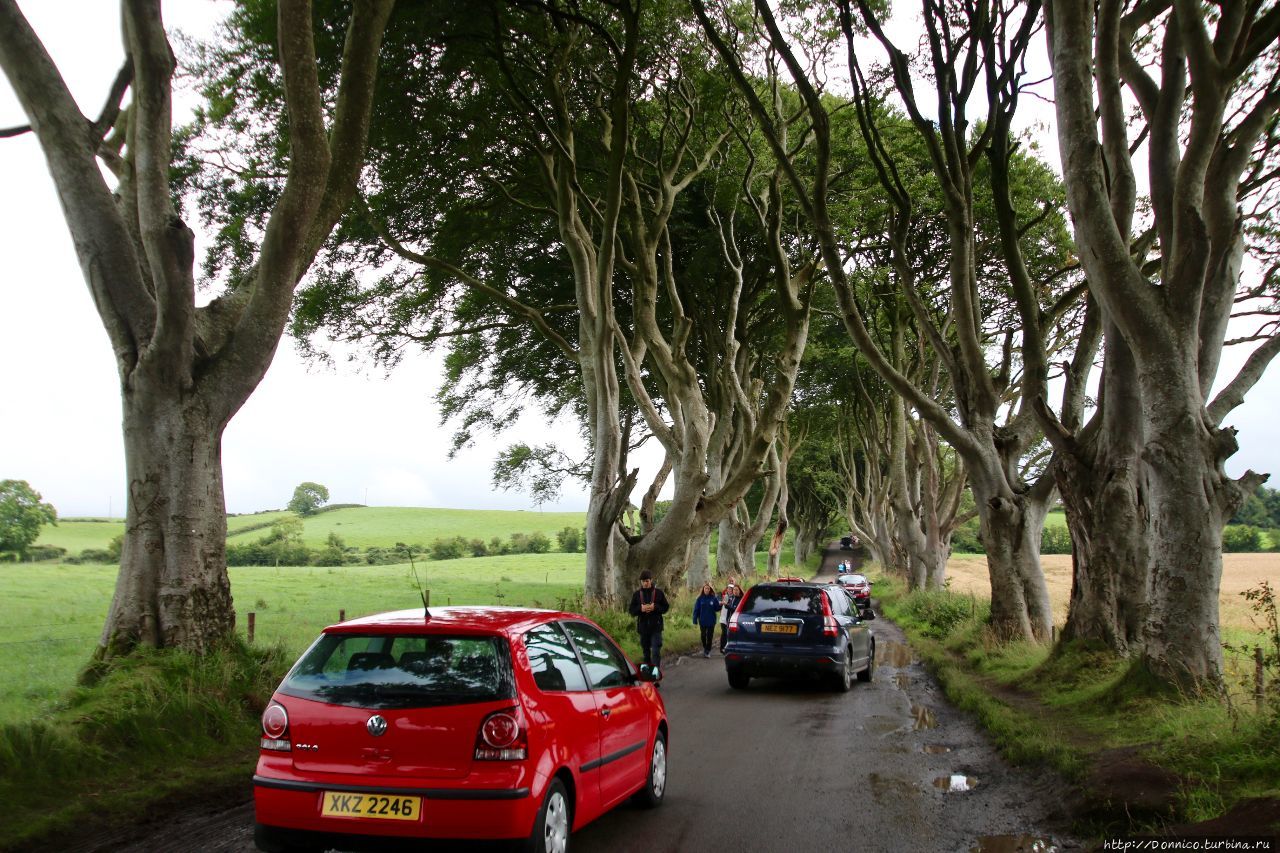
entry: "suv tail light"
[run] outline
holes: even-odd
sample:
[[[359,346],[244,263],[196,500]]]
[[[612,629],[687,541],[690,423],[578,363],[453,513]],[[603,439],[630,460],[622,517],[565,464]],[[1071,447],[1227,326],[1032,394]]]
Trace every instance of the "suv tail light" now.
[[[823,637],[837,637],[840,632],[839,625],[833,614],[827,594],[824,591],[821,596],[823,611]]]
[[[474,756],[475,760],[516,761],[526,759],[528,753],[527,732],[522,720],[522,716],[516,706],[491,713],[482,722],[476,736]]]
[[[287,710],[279,703],[272,701],[264,711],[261,720],[263,735],[260,742],[260,747],[265,750],[287,752],[291,751],[291,742],[289,736]]]
[[[739,630],[739,623],[738,621],[739,613],[743,611],[747,599],[747,595],[743,594],[738,603],[734,611],[730,616],[728,622],[728,633],[737,633]]]

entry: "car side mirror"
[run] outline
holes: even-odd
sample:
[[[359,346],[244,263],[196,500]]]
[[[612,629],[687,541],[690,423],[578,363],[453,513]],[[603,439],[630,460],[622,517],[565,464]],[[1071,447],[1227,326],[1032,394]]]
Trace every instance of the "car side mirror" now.
[[[867,621],[873,621],[877,618],[873,610],[869,608],[862,612],[861,616],[862,620]]]
[[[650,682],[651,683],[657,680],[654,676],[651,670],[639,670],[634,677],[636,683]]]

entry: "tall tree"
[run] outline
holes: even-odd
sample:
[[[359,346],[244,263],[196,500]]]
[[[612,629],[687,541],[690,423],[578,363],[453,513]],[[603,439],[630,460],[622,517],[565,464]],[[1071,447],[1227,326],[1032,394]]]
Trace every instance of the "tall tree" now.
[[[223,639],[235,624],[225,560],[226,521],[220,452],[223,430],[266,373],[287,319],[295,287],[353,196],[362,166],[380,42],[393,0],[357,0],[346,29],[340,77],[334,91],[322,91],[316,60],[310,2],[279,0],[278,53],[288,117],[289,168],[267,219],[253,263],[207,306],[195,305],[194,234],[176,214],[171,179],[173,54],[164,29],[159,0],[127,0],[122,7],[126,59],[103,114],[94,121],[82,115],[53,62],[13,0],[0,0],[0,61],[46,157],[88,287],[115,353],[121,381],[128,503],[120,572],[99,648],[99,657],[124,653],[138,645],[203,651]],[[132,101],[123,111],[118,104],[131,87]],[[115,187],[104,178],[99,160],[110,170]],[[333,99],[326,127],[326,95]]]
[[[875,160],[882,189],[905,214],[913,201],[883,139],[882,96],[868,86],[855,49],[855,26],[866,28],[887,56],[887,75],[927,153],[933,177],[941,185],[948,261],[946,324],[940,324],[916,286],[903,239],[896,238],[895,261],[912,314],[945,364],[958,407],[958,419],[894,366],[874,338],[850,280],[829,201],[829,189],[844,173],[833,173],[832,107],[810,70],[821,57],[801,55],[798,46],[814,42],[788,35],[765,0],[754,3],[762,35],[802,97],[804,111],[791,119],[806,122],[813,132],[812,162],[801,163],[778,139],[776,123],[743,70],[743,61],[698,0],[694,1],[705,30],[733,73],[787,173],[805,217],[813,227],[852,339],[873,367],[961,456],[977,501],[991,576],[993,629],[1003,637],[1049,639],[1052,618],[1047,589],[1038,559],[1043,519],[1054,484],[1050,476],[1025,481],[1020,463],[1039,435],[1031,403],[1048,381],[1043,359],[1036,357],[1058,316],[1044,307],[1052,298],[1044,286],[1053,278],[1034,279],[1028,254],[1042,251],[1030,237],[1044,217],[1033,216],[1001,227],[1015,239],[1002,240],[993,266],[984,266],[977,242],[976,185],[982,160],[1011,155],[1011,147],[992,143],[1007,131],[1023,75],[1023,55],[1038,22],[1038,3],[924,3],[923,71],[935,85],[937,117],[926,116],[916,100],[912,58],[895,46],[881,25],[882,12],[863,2],[837,4],[866,154]],[[1024,316],[1019,335],[1023,370],[1016,374],[1010,335],[997,365],[987,363],[992,347],[982,301],[983,283],[1003,288],[1005,304],[1016,303]],[[975,127],[967,112],[980,84],[986,110]],[[1010,165],[993,162],[990,183],[997,193],[997,171]],[[789,23],[805,27],[804,19],[788,18]],[[903,214],[899,228],[911,220]],[[1043,246],[1052,257],[1052,242]]]
[[[0,481],[0,552],[15,552],[23,556],[27,548],[39,538],[40,530],[45,524],[57,524],[57,514],[54,506],[43,502],[41,494],[32,489],[27,481],[7,479]]]
[[[1222,663],[1218,618],[1222,525],[1265,477],[1249,472],[1236,481],[1224,475],[1223,462],[1238,449],[1233,430],[1221,425],[1280,349],[1280,335],[1268,334],[1235,377],[1211,397],[1240,280],[1249,220],[1274,221],[1276,111],[1280,104],[1280,8],[1273,4],[1173,2],[1077,4],[1053,0],[1047,7],[1059,139],[1070,211],[1091,293],[1108,328],[1107,344],[1121,350],[1116,367],[1124,383],[1106,381],[1107,399],[1121,401],[1133,418],[1116,435],[1136,468],[1120,487],[1123,503],[1143,508],[1145,546],[1125,556],[1146,563],[1135,571],[1150,592],[1143,621],[1141,662],[1160,679],[1191,686],[1220,684]],[[1145,151],[1150,227],[1137,237],[1140,220],[1137,152]],[[1259,195],[1269,201],[1246,216],[1243,204]],[[1141,112],[1140,129],[1126,120],[1131,103]]]
[[[619,585],[618,572],[683,571],[690,537],[704,534],[739,502],[766,463],[804,342],[811,265],[783,238],[766,165],[750,170],[749,156],[725,157],[731,133],[725,102],[734,91],[712,72],[703,45],[679,7],[593,2],[570,6],[496,3],[418,8],[411,26],[389,48],[404,61],[383,86],[391,107],[374,128],[373,158],[378,180],[364,216],[346,222],[331,274],[303,299],[304,330],[333,330],[346,339],[374,337],[380,353],[394,359],[408,341],[430,345],[451,340],[449,400],[470,430],[501,420],[484,409],[510,378],[507,396],[545,395],[558,405],[576,396],[592,454],[587,533],[587,595],[607,598]],[[626,453],[642,426],[627,414],[631,405],[666,451],[676,494],[663,518],[623,536],[615,525],[637,480]],[[740,220],[762,235],[739,283],[728,254],[742,248],[701,209],[730,210],[708,175],[732,168],[732,196],[750,192]],[[754,333],[769,302],[771,358],[756,357]],[[398,261],[397,268],[377,283],[361,281],[356,270],[371,262]],[[260,113],[250,91],[243,93],[244,117]],[[467,401],[466,389],[480,385],[487,391],[482,402]],[[717,482],[707,466],[728,461]],[[710,245],[717,263],[698,265]],[[734,441],[718,442],[735,423]]]

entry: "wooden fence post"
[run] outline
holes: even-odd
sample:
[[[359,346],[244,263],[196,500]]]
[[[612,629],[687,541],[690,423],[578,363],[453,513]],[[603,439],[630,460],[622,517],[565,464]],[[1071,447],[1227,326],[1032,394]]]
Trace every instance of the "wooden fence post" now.
[[[247,633],[247,640],[250,644],[254,643],[256,614],[255,612],[248,612]]]
[[[345,613],[345,609],[339,609],[339,622],[346,621]]]

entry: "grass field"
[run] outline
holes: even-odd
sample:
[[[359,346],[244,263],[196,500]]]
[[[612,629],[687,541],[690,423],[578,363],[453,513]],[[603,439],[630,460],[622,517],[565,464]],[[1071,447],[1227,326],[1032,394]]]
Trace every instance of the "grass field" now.
[[[311,546],[323,545],[330,532],[337,533],[349,547],[391,547],[397,543],[429,545],[434,539],[458,536],[468,539],[477,538],[487,542],[495,536],[505,540],[513,533],[544,533],[555,543],[555,534],[565,527],[584,528],[585,513],[366,507],[358,507],[317,514],[304,520],[304,541]]]
[[[26,719],[58,700],[90,657],[97,642],[113,592],[117,569],[113,566],[36,564],[5,566],[0,572],[0,686],[0,724]],[[281,643],[292,656],[301,651],[325,625],[337,622],[342,609],[348,618],[381,611],[421,606],[408,564],[384,566],[339,568],[299,567],[249,567],[229,569],[239,632],[246,632],[249,611],[255,613],[256,643]],[[584,564],[582,554],[551,554],[417,562],[418,575],[431,591],[433,605],[494,603],[556,607],[582,593]]]
[[[337,533],[348,546],[360,548],[379,547],[388,548],[400,543],[429,546],[435,539],[458,536],[468,539],[479,538],[487,542],[495,536],[506,541],[512,533],[544,533],[555,543],[555,534],[566,527],[584,528],[584,513],[563,512],[475,510],[387,507],[348,507],[318,514],[304,519],[303,540],[309,547],[322,547],[331,532]],[[37,544],[65,547],[70,555],[87,549],[106,549],[110,540],[124,531],[124,521],[95,520],[68,520],[43,528]],[[230,542],[251,541],[266,534],[265,526],[291,513],[285,511],[270,511],[227,518]]]

